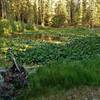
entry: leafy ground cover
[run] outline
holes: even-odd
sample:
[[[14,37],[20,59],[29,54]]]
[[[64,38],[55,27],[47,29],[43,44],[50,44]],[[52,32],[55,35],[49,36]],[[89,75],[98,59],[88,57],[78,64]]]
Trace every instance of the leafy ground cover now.
[[[40,34],[40,40],[37,40],[36,36],[36,33],[35,32],[31,34],[14,35],[9,37],[0,37],[0,47],[1,45],[0,52],[1,57],[0,55],[1,62],[0,62],[2,66],[7,66],[2,64],[5,62],[9,62],[9,56],[7,52],[7,50],[9,47],[13,48],[15,54],[17,59],[20,63],[31,64],[46,64],[55,61],[61,61],[65,59],[74,60],[79,60],[86,59],[92,57],[93,57],[100,54],[100,44],[99,29],[93,29],[79,28],[73,29],[73,28],[71,29],[46,29],[42,29],[38,32],[42,34],[41,36]],[[63,41],[59,44],[51,42],[48,42],[48,40],[45,41],[41,40],[42,35],[45,36],[45,33],[47,33],[49,35],[48,33],[53,34],[56,38],[56,34],[60,34],[59,35],[59,38],[61,38],[64,36],[60,36],[61,34],[65,34],[65,40]],[[37,35],[38,37],[38,33],[37,31]],[[43,38],[45,39],[47,37]],[[40,31],[42,30],[43,32]],[[36,39],[34,39],[35,37]],[[54,41],[53,39],[52,41]]]
[[[30,64],[45,64],[56,61],[63,61],[65,59],[74,60],[78,60],[87,59],[92,57],[96,57],[95,56],[100,54],[100,38],[97,36],[93,37],[86,37],[77,39],[73,39],[73,40],[67,43],[63,44],[54,44],[45,42],[35,41],[29,41],[31,40],[27,41],[19,42],[16,40],[17,44],[13,43],[13,45],[17,60],[18,61],[21,63]],[[35,44],[32,44],[33,43]]]
[[[50,28],[46,27],[48,28],[40,28],[39,30],[35,31],[30,31],[32,30],[28,31],[30,30],[25,31],[26,34],[43,34],[52,35],[56,36],[54,35],[63,36],[68,36],[71,35],[69,36],[75,35],[73,36],[82,35],[80,36],[84,35],[82,36],[88,36],[92,34],[93,36],[93,34],[97,34],[100,33],[100,28],[94,28],[92,29],[83,27],[71,28]]]
[[[35,63],[36,61],[36,64],[44,64],[49,63],[54,61],[58,61],[58,62],[63,60],[65,59],[74,60],[78,60],[87,59],[91,57],[95,57],[95,56],[100,54],[100,48],[99,50],[100,46],[100,38],[98,37],[85,37],[87,38],[82,38],[73,40],[69,43],[63,44],[56,44],[44,43],[38,46],[34,46],[30,49],[28,49],[24,52],[20,52],[18,53],[18,57],[20,57],[20,56],[24,58],[20,59],[20,61],[24,62],[24,61],[28,64],[33,62]]]

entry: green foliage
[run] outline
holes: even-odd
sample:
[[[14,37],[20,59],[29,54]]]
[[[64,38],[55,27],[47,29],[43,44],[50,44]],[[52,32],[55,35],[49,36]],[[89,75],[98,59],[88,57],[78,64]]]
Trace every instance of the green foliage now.
[[[54,27],[58,27],[56,28],[64,26],[64,23],[66,19],[65,16],[61,15],[57,15],[53,17],[52,20],[52,26]]]
[[[67,89],[78,86],[84,85],[95,86],[99,86],[100,84],[100,57],[100,36],[99,38],[100,29],[92,29],[80,28],[76,28],[74,29],[47,29],[39,31],[35,31],[30,34],[13,35],[10,37],[0,37],[0,47],[1,45],[0,52],[0,61],[0,66],[6,66],[10,65],[5,61],[10,60],[9,55],[7,52],[8,47],[12,47],[13,49],[18,62],[30,65],[31,64],[36,63],[34,64],[39,64],[43,67],[38,69],[37,69],[36,73],[30,75],[29,78],[29,85],[28,89],[23,90],[25,91],[24,93],[22,89],[22,94],[20,98],[25,100],[29,100],[33,99],[33,97],[40,95],[40,96],[47,93],[52,90]],[[61,44],[51,43],[46,42],[37,40],[34,40],[34,35],[38,36],[40,33],[40,36],[47,34],[46,35],[54,36],[63,37],[66,39]],[[34,71],[35,70],[31,71],[34,72]]]
[[[37,64],[46,64],[54,61],[58,61],[59,62],[61,60],[67,59],[74,60],[78,60],[87,59],[95,56],[96,55],[100,54],[100,37],[94,36],[96,37],[88,37],[80,38],[72,40],[71,41],[70,43],[62,44],[54,44],[42,42],[38,42],[38,45],[36,45],[34,44],[32,48],[26,49],[26,51],[18,52],[17,54],[19,62],[20,60],[23,64],[25,62],[27,64],[31,64],[29,63],[35,62]],[[32,43],[32,41],[29,42]],[[21,60],[20,58],[21,56]]]
[[[0,38],[0,45],[1,47],[0,52],[3,53],[4,57],[8,57],[6,58],[9,59],[7,52],[7,48],[10,47],[12,47],[14,50],[14,52],[17,57],[16,57],[18,62],[28,64],[47,64],[56,61],[63,61],[64,59],[77,60],[87,59],[95,56],[99,54],[100,54],[100,37],[96,35],[93,35],[99,33],[99,30],[92,30],[84,28],[80,28],[78,29],[72,29],[56,30],[51,30],[35,31],[31,33],[33,34],[23,34],[19,36],[14,36],[11,38]],[[38,41],[33,39],[35,38],[43,36],[41,35],[43,34],[47,34],[49,35],[58,37],[57,39],[59,40],[59,36],[60,37],[65,36],[65,41],[61,41],[63,42],[60,44],[44,42],[45,41]],[[47,33],[45,32],[49,32],[49,34]],[[66,32],[66,36],[65,34]],[[64,35],[61,35],[62,34]]]
[[[43,29],[39,28],[41,29],[37,32],[33,32],[33,35],[35,33],[39,34],[37,33],[41,34],[45,35],[43,34],[49,35],[62,37],[63,35],[65,38],[69,38],[72,37],[70,38],[83,37],[89,36],[93,35],[91,36],[95,35],[99,35],[100,31],[100,28],[92,28],[92,29],[84,27],[78,27],[74,28],[48,28],[46,29],[47,28]]]
[[[5,19],[1,19],[0,22],[0,35],[10,35],[12,32],[12,28],[9,20]]]
[[[23,32],[24,30],[24,24],[19,21],[13,21],[5,19],[1,19],[3,20],[0,20],[0,34],[3,35],[9,35],[13,32]]]
[[[36,73],[30,75],[29,78],[29,82],[30,84],[28,89],[26,89],[26,91],[22,94],[20,99],[23,98],[27,98],[25,99],[23,100],[30,100],[30,98],[35,98],[33,97],[38,98],[36,97],[43,95],[41,96],[45,95],[51,91],[52,88],[52,91],[58,90],[58,91],[60,90],[67,89],[67,90],[74,87],[90,85],[88,86],[99,86],[100,84],[100,74],[98,74],[100,70],[100,57],[95,57],[97,58],[84,60],[79,61],[75,61],[69,62],[70,61],[65,61],[62,63],[55,63],[44,66],[42,68],[38,68],[38,71],[37,69]]]
[[[28,23],[25,25],[25,29],[28,30],[34,30],[34,26],[32,24]]]
[[[22,22],[18,21],[12,21],[11,23],[13,32],[23,32],[24,28],[24,24]]]

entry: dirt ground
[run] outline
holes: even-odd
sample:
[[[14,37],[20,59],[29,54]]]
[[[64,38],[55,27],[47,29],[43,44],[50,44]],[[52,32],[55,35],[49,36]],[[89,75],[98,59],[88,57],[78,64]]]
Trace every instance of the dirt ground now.
[[[44,97],[40,97],[37,99],[34,100],[100,100],[100,87],[90,87],[84,86],[86,87],[82,87],[71,89],[67,91],[65,91],[65,90],[58,93],[56,93],[52,95],[46,96],[48,97],[44,96],[46,97],[42,96]]]

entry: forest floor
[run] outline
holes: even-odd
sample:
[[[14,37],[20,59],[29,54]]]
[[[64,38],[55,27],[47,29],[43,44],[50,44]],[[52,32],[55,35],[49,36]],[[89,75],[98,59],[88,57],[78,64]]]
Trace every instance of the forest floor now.
[[[100,87],[92,87],[84,86],[82,87],[83,86],[80,87],[71,89],[67,91],[65,90],[58,92],[53,93],[53,95],[51,92],[51,94],[47,96],[43,96],[36,98],[38,99],[33,98],[35,99],[29,99],[32,100],[100,100]]]

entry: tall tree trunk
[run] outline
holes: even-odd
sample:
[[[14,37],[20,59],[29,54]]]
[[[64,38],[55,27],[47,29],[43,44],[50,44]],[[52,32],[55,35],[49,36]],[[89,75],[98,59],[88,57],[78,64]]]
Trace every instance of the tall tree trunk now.
[[[2,18],[7,18],[7,17],[6,8],[7,10],[6,5],[6,1],[5,0],[1,0],[1,6]]]
[[[44,27],[45,25],[45,0],[41,0],[41,26]]]
[[[36,24],[38,27],[38,20],[39,14],[38,16],[39,12],[39,3],[38,5],[39,2],[40,1],[36,0]]]
[[[79,25],[82,25],[83,13],[83,0],[79,0]]]
[[[70,3],[70,24],[73,25],[74,25],[75,12],[74,9],[75,11],[74,7],[75,7],[73,0],[71,0]]]
[[[91,29],[94,25],[94,23],[96,18],[95,14],[96,16],[96,11],[95,7],[96,9],[95,5],[96,1],[94,0],[90,0],[90,11],[91,9],[90,13],[91,12],[90,25]]]
[[[0,0],[0,19],[2,16],[2,1]]]

